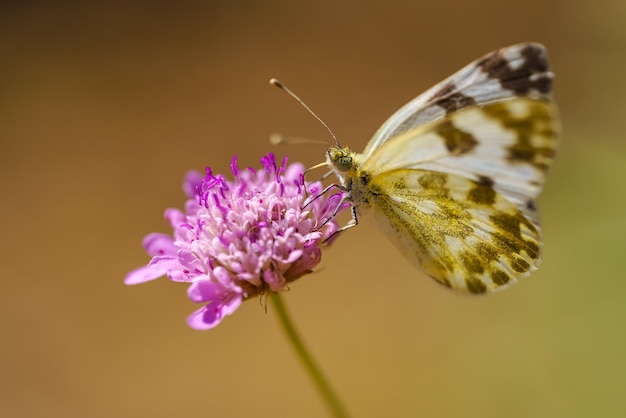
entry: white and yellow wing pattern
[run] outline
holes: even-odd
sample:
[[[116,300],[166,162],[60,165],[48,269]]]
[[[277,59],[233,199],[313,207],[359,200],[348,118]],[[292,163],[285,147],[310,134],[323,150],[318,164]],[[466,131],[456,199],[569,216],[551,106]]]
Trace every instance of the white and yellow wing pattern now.
[[[347,198],[358,212],[370,211],[403,254],[420,269],[447,287],[472,293],[483,293],[503,288],[535,270],[540,260],[541,237],[535,203],[555,154],[559,129],[556,108],[551,99],[552,75],[544,46],[527,42],[500,49],[480,58],[410,102],[389,118],[376,133],[362,155],[338,146],[327,150],[327,162],[340,178]],[[358,222],[354,211],[354,223]]]

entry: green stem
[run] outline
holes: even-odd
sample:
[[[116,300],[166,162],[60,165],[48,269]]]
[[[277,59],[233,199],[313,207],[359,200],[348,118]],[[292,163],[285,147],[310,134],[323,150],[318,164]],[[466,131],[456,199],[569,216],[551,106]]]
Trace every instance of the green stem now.
[[[310,375],[334,417],[339,418],[347,418],[348,414],[327,380],[317,365],[298,334],[292,322],[280,295],[277,293],[269,292],[269,298],[274,305],[281,325],[301,361]]]

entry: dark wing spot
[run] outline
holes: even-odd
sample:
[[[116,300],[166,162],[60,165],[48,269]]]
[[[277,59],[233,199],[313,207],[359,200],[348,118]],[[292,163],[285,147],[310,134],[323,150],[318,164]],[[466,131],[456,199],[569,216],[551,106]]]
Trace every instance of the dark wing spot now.
[[[403,190],[407,188],[407,184],[405,180],[406,179],[400,178],[393,182],[393,187],[398,190]]]
[[[486,176],[480,175],[478,178],[478,182],[482,185],[493,187],[494,185],[494,180]]]
[[[500,256],[494,247],[488,244],[483,242],[478,242],[477,249],[478,255],[484,259],[489,262],[497,260]]]
[[[530,44],[524,47],[521,51],[521,55],[523,59],[523,63],[514,69],[509,65],[509,61],[504,55],[501,49],[491,53],[482,58],[478,63],[481,68],[485,72],[491,77],[499,80],[503,88],[514,91],[517,95],[526,95],[532,90],[545,94],[549,93],[552,89],[552,75],[550,72],[549,65],[545,51],[541,46]]]
[[[514,216],[505,213],[501,213],[491,216],[490,219],[496,228],[502,232],[493,234],[494,244],[501,252],[506,254],[510,261],[519,264],[518,268],[512,267],[518,271],[527,271],[529,267],[527,262],[516,257],[522,252],[525,252],[531,259],[539,259],[539,248],[537,243],[533,241],[523,239],[521,232],[521,224],[532,231],[536,231],[536,227],[529,221],[525,218],[521,212],[517,212]]]
[[[514,255],[515,262],[511,263],[511,267],[517,272],[525,272],[529,270],[530,268],[530,264],[525,260],[519,256],[518,255]]]
[[[528,102],[529,108],[529,114],[525,117],[518,117],[512,114],[506,104],[496,103],[482,108],[483,112],[499,122],[505,128],[517,134],[516,142],[507,147],[507,159],[513,163],[522,163],[529,164],[546,173],[556,153],[554,139],[557,135],[553,121],[554,117],[550,114],[549,109],[542,101]],[[539,146],[532,140],[536,136],[542,138],[545,142]]]
[[[419,177],[418,182],[424,189],[429,190],[446,190],[447,175],[443,173],[433,172],[429,172]]]
[[[477,274],[482,274],[484,271],[484,267],[483,263],[479,257],[474,254],[470,252],[464,252],[460,254],[460,259],[464,266],[469,272]]]
[[[488,177],[484,176],[479,176],[478,182],[476,182],[475,187],[470,190],[467,197],[470,201],[481,204],[490,205],[495,204],[496,193],[493,187],[494,183],[492,179]]]
[[[539,247],[536,243],[529,241],[525,241],[525,250],[528,255],[535,260],[539,258]]]
[[[491,216],[490,219],[499,230],[502,230],[516,238],[521,238],[521,233],[519,216],[506,214],[507,213],[498,213],[498,214]]]
[[[509,282],[510,278],[506,273],[500,270],[496,270],[491,274],[491,278],[493,282],[493,283],[499,286],[503,285]]]
[[[545,173],[549,170],[550,164],[549,164],[554,158],[556,154],[555,150],[549,147],[535,147],[531,145],[528,137],[525,137],[519,134],[517,143],[509,147],[507,159],[512,162],[520,162],[529,164],[535,167]]]
[[[445,85],[438,91],[433,95],[429,101],[436,102],[448,96],[458,89],[454,82],[449,82],[449,83]]]
[[[451,121],[443,121],[437,125],[436,133],[438,134],[444,139],[446,147],[451,154],[455,155],[460,155],[469,152],[477,146],[478,142],[471,134],[461,130],[454,125]]]
[[[484,293],[488,290],[487,289],[486,285],[479,280],[474,278],[468,278],[465,280],[468,291],[475,294],[480,294]]]
[[[531,80],[532,86],[541,93],[546,94],[552,91],[552,74],[537,74],[536,77]]]
[[[450,113],[469,106],[477,104],[474,99],[459,92],[457,92],[437,102],[437,105],[445,109],[447,113]]]
[[[463,94],[457,90],[457,86],[453,82],[449,82],[440,90],[432,96],[431,101],[438,106],[444,109],[447,114],[469,106],[476,104],[475,100],[472,98]]]

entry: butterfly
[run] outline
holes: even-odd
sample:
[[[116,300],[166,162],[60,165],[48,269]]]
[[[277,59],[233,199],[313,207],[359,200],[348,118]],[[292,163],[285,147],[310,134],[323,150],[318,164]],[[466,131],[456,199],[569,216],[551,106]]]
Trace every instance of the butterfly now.
[[[505,288],[535,270],[540,262],[541,236],[535,199],[540,192],[547,172],[554,158],[560,129],[556,106],[552,100],[552,74],[545,47],[536,43],[522,43],[499,49],[478,59],[409,102],[390,117],[376,132],[361,154],[338,144],[327,149],[325,164],[339,177],[341,184],[331,186],[341,188],[352,209],[352,221],[339,231],[358,225],[358,216],[369,212],[407,259],[440,284],[453,289],[478,294]]]

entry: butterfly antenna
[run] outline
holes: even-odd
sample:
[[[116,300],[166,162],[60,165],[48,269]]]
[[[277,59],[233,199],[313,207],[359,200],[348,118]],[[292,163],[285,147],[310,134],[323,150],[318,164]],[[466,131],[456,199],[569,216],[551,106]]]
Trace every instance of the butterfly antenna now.
[[[340,146],[338,139],[331,129],[329,127],[316,113],[312,111],[310,107],[305,103],[294,93],[275,78],[270,79],[270,84],[280,88],[301,104],[318,122],[320,122],[329,133],[335,141],[335,142],[339,148]]]
[[[273,145],[282,145],[305,144],[315,144],[328,145],[327,141],[316,140],[307,138],[295,137],[289,137],[276,133],[270,135],[269,141]]]

